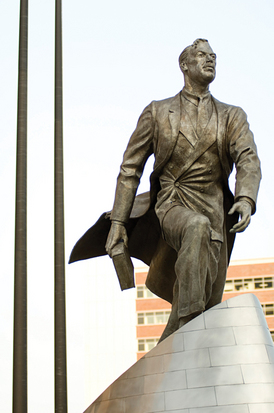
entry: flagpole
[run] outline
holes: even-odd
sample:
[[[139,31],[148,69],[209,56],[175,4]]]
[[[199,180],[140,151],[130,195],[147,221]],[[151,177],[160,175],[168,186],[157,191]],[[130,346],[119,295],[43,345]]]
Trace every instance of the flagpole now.
[[[16,170],[16,195],[15,218],[15,242],[14,265],[14,315],[13,360],[13,413],[27,413],[27,92],[28,70],[28,0],[21,0],[20,5],[19,51],[18,68],[18,97],[17,120],[17,147]]]
[[[62,4],[61,0],[56,0],[55,7],[55,136],[54,171],[55,180],[54,191],[54,213],[55,259],[55,413],[67,413],[67,378],[66,355],[66,320],[65,287],[65,273],[64,240],[64,200],[63,177],[63,102],[62,79]]]

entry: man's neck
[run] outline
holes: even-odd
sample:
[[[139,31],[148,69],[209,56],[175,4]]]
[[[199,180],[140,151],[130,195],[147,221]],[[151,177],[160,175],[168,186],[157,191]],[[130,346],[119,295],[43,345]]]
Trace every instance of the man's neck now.
[[[189,79],[185,79],[185,89],[190,93],[198,97],[201,97],[208,93],[209,93],[209,84],[205,85],[201,85],[196,83],[190,82]]]

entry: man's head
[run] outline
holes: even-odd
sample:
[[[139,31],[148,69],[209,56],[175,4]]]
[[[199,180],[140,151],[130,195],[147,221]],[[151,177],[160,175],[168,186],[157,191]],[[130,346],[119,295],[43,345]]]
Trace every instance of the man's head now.
[[[216,55],[211,48],[207,40],[203,39],[196,39],[192,45],[185,48],[179,57],[179,62],[180,68],[184,75],[185,81],[189,80],[190,82],[195,83],[201,85],[207,85],[213,81],[215,77]]]

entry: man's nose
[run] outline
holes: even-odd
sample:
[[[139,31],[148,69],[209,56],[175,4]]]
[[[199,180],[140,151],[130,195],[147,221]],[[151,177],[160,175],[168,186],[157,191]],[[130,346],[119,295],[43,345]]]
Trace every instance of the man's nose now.
[[[213,62],[213,57],[209,54],[206,55],[206,60],[209,62]]]

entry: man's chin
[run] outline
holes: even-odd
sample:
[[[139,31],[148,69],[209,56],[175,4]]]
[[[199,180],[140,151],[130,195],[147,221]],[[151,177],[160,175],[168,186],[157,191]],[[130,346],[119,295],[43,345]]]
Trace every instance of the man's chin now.
[[[207,82],[211,83],[215,78],[215,72],[210,71],[206,71],[205,73],[204,71],[204,78]]]

